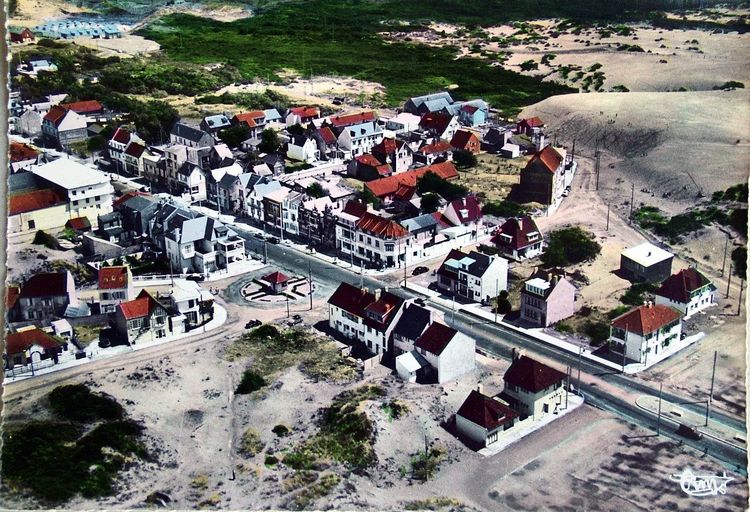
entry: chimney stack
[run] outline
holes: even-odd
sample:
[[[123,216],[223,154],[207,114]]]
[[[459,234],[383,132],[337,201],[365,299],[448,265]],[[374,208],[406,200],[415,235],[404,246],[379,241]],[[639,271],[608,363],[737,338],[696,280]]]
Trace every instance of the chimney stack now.
[[[374,293],[375,299],[376,301],[380,299],[381,293],[381,289],[377,288],[379,289],[375,289]]]
[[[476,387],[477,392],[480,392],[478,393],[483,394],[483,385],[480,383],[478,383]]]

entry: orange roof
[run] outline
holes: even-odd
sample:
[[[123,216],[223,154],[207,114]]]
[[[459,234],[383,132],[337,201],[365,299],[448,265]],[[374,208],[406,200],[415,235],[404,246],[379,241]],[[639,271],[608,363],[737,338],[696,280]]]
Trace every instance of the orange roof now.
[[[113,201],[113,208],[116,208],[125,202],[134,197],[139,196],[150,196],[150,194],[145,192],[137,191],[129,191]]]
[[[121,303],[117,306],[121,311],[126,320],[145,317],[149,315],[157,306],[160,306],[159,302],[144,289],[139,294],[136,299]]]
[[[129,283],[129,274],[127,266],[114,266],[112,267],[103,267],[99,269],[98,276],[98,287],[100,290],[119,289],[126,288]]]
[[[45,114],[44,120],[48,121],[57,126],[67,114],[68,110],[63,107],[59,105],[53,105],[50,109],[46,115]]]
[[[418,179],[428,172],[432,172],[444,179],[452,179],[457,177],[458,173],[452,162],[447,161],[401,173],[388,177],[375,180],[365,183],[365,187],[369,189],[375,196],[381,198],[394,194],[398,189],[400,185],[416,186]]]
[[[81,114],[96,112],[103,110],[103,106],[99,101],[93,100],[88,100],[70,103],[61,104],[62,107],[75,112]]]
[[[91,225],[89,219],[86,217],[77,217],[70,219],[66,222],[65,227],[78,231],[82,231],[90,229]]]
[[[677,310],[669,306],[657,304],[639,306],[620,316],[614,319],[612,323],[613,326],[642,336],[653,332],[681,318],[681,313]]]
[[[16,215],[22,213],[39,210],[66,203],[67,199],[61,192],[53,189],[43,189],[28,192],[24,192],[12,195],[9,199],[9,206],[8,215]]]
[[[290,112],[299,116],[302,118],[319,116],[320,114],[318,107],[302,106],[300,107],[294,107],[290,109]]]
[[[16,302],[20,294],[21,288],[18,286],[8,286],[6,290],[6,310],[12,309]]]
[[[473,133],[465,130],[458,130],[455,134],[450,143],[453,147],[461,149],[466,149],[470,143],[478,144],[479,140],[477,136]]]
[[[127,129],[122,127],[118,127],[116,131],[113,135],[112,140],[122,144],[127,144],[130,140],[131,134]]]
[[[381,165],[381,162],[371,154],[367,153],[355,157],[355,160],[360,164],[366,165],[374,167]]]
[[[33,148],[26,144],[13,141],[11,141],[10,146],[9,156],[11,162],[19,162],[34,159],[38,156],[38,152]]]
[[[236,114],[233,119],[237,123],[244,123],[251,128],[257,126],[256,120],[259,116],[255,115],[254,116],[255,112],[244,113]],[[265,115],[260,111],[261,117]]]
[[[532,158],[528,163],[526,167],[529,168],[540,162],[550,173],[555,173],[563,161],[563,158],[550,144],[536,154]]]
[[[45,349],[52,349],[60,347],[63,344],[55,338],[38,328],[28,330],[10,334],[6,336],[6,353],[10,355],[23,353],[34,345],[38,345]]]
[[[539,127],[544,125],[543,121],[538,117],[534,116],[536,117],[526,118],[528,119],[523,119],[518,123],[523,123],[525,122],[528,126],[533,127]]]
[[[450,143],[440,140],[430,144],[424,146],[418,150],[418,152],[426,155],[429,154],[436,154],[441,153],[452,150],[454,148]]]
[[[375,112],[371,111],[337,116],[331,116],[329,120],[332,126],[338,128],[345,127],[353,125],[376,120]]]
[[[398,238],[408,236],[408,231],[399,224],[394,221],[380,217],[370,212],[366,212],[357,223],[357,227],[362,230],[382,238]]]
[[[276,271],[263,277],[262,280],[272,284],[282,284],[290,280],[290,278],[284,274],[280,272]]]

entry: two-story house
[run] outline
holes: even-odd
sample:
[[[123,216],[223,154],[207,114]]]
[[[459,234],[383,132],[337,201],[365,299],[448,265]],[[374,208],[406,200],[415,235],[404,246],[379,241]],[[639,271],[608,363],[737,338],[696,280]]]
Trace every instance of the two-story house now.
[[[460,124],[457,117],[446,113],[436,112],[431,112],[423,115],[419,125],[420,129],[436,138],[448,141],[452,139],[455,134],[460,128]]]
[[[342,282],[328,300],[329,327],[347,338],[357,340],[375,354],[382,354],[391,349],[391,334],[402,312],[404,303],[403,299],[387,291],[376,290],[374,293],[365,288],[358,288]]]
[[[135,298],[132,275],[129,265],[121,266],[101,267],[98,272],[98,283],[100,310],[101,313],[107,313],[114,312],[118,304]]]
[[[285,119],[287,128],[296,124],[305,125],[316,119],[320,118],[320,111],[317,107],[303,106],[290,108],[288,111]]]
[[[524,283],[521,293],[521,305],[520,316],[522,320],[538,327],[547,327],[575,314],[575,301],[576,289],[564,276],[540,272]]]
[[[189,162],[184,162],[177,171],[175,183],[173,189],[176,192],[182,194],[191,201],[201,201],[207,199],[207,187],[206,176],[203,170],[198,166]]]
[[[508,260],[498,256],[490,256],[474,251],[466,253],[453,248],[437,271],[437,285],[439,289],[447,293],[475,302],[487,303],[499,295],[500,291],[507,289]]]
[[[190,148],[195,148],[212,147],[215,143],[213,136],[209,133],[200,129],[195,128],[179,122],[174,124],[170,133],[170,142],[173,144],[183,145]]]
[[[477,197],[473,193],[466,196],[449,202],[441,213],[454,225],[459,226],[472,226],[477,230],[483,225],[481,206]]]
[[[451,146],[456,149],[466,151],[473,153],[478,153],[481,148],[481,143],[479,137],[474,133],[467,130],[458,130],[454,135],[450,141]]]
[[[202,131],[215,135],[220,131],[231,127],[231,123],[229,117],[225,114],[217,114],[215,115],[207,116],[202,119],[199,126]]]
[[[181,223],[170,223],[171,230],[164,233],[163,237],[166,253],[175,272],[182,273],[196,272],[204,274],[230,268],[235,263],[246,259],[244,241],[236,232],[219,221],[205,216],[201,216],[196,218],[182,219]]]
[[[559,203],[566,188],[572,179],[572,167],[568,166],[567,154],[563,148],[554,148],[548,145],[536,153],[522,170],[520,176],[519,193],[528,201],[532,201],[547,205],[555,205]]]
[[[72,274],[67,270],[53,273],[43,272],[34,274],[22,286],[14,305],[13,318],[23,321],[33,320],[45,322],[64,315],[69,305],[77,307],[79,303]]]
[[[453,160],[453,155],[454,149],[451,143],[438,139],[431,142],[426,142],[414,152],[414,162],[426,165],[432,165],[436,163],[444,162]]]
[[[345,155],[351,158],[370,152],[374,146],[381,142],[384,136],[382,127],[374,122],[370,121],[350,126],[345,128],[338,137],[338,145]]]
[[[628,248],[621,252],[620,267],[620,273],[624,278],[634,282],[646,282],[655,283],[660,282],[668,278],[671,274],[671,269],[674,256],[673,254],[663,249],[648,242],[645,242],[634,247]]]
[[[414,157],[413,152],[407,143],[399,139],[389,138],[384,138],[381,142],[372,147],[372,155],[382,163],[390,165],[394,173],[398,173],[406,171],[411,167],[414,161]]]
[[[264,200],[267,195],[282,188],[281,183],[277,180],[270,180],[266,177],[262,177],[257,183],[248,186],[245,198],[246,212],[247,216],[257,223],[265,223],[265,211]]]
[[[544,239],[542,234],[533,218],[529,216],[518,218],[511,218],[505,221],[497,230],[492,239],[493,242],[501,253],[516,261],[520,261],[538,256],[543,250]]]
[[[505,432],[511,430],[516,424],[518,420],[518,413],[500,400],[483,394],[481,390],[477,389],[471,391],[456,413],[456,430],[461,438],[472,447],[481,448],[490,447],[502,439]]]
[[[118,339],[126,341],[129,345],[157,340],[172,334],[172,328],[167,307],[151,295],[145,288],[138,295],[136,299],[120,303],[116,307],[112,320],[114,332]]]
[[[655,301],[657,305],[662,304],[679,310],[685,318],[689,318],[696,313],[714,304],[714,294],[717,288],[706,276],[695,268],[691,267],[680,271],[667,278],[655,292]]]
[[[541,419],[547,414],[554,413],[564,405],[566,374],[527,356],[522,354],[516,356],[503,376],[504,384],[504,389],[500,396],[514,410],[518,412],[520,421],[530,418],[534,421]]]
[[[61,147],[66,147],[75,142],[83,141],[88,138],[87,125],[87,121],[86,117],[59,105],[54,105],[42,119],[42,133],[44,137]]]
[[[649,354],[656,355],[674,341],[679,341],[682,331],[681,319],[682,315],[680,311],[670,306],[648,302],[647,304],[636,307],[612,320],[609,340],[611,348],[616,351],[624,354],[624,359],[640,363],[647,364]]]
[[[311,163],[320,159],[320,153],[317,142],[310,133],[304,134],[292,134],[287,145],[287,157],[292,160],[301,161],[307,163]]]
[[[400,366],[399,358],[409,360],[414,351],[425,360],[429,366],[425,368],[427,379],[434,379],[440,384],[453,380],[475,369],[475,340],[438,321],[433,321],[415,342],[413,352],[399,356],[396,360],[396,367],[398,372]],[[412,372],[406,372],[400,371],[400,375],[407,380],[411,380]]]

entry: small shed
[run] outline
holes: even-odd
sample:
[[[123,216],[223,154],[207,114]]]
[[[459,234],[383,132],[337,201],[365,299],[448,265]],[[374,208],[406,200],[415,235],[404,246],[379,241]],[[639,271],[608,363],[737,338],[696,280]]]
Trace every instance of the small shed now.
[[[70,219],[66,222],[65,227],[71,229],[77,234],[81,234],[92,230],[90,220],[86,217],[77,217]]]
[[[284,274],[280,272],[276,271],[263,277],[262,280],[271,293],[276,294],[283,292],[286,288],[290,279],[289,277]]]
[[[395,363],[397,373],[401,379],[412,383],[417,382],[417,378],[424,369],[430,367],[429,362],[416,351],[411,351],[400,355],[396,358]]]

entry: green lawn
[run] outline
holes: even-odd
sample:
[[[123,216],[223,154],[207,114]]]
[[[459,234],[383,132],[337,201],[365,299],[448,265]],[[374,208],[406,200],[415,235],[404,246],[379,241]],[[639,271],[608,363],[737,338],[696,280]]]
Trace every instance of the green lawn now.
[[[157,41],[170,60],[202,64],[221,62],[236,67],[245,78],[279,79],[281,69],[295,69],[303,75],[328,74],[347,76],[381,83],[387,87],[386,101],[390,104],[398,104],[410,96],[432,92],[456,83],[459,87],[454,93],[457,98],[483,97],[493,105],[512,114],[522,107],[555,94],[574,92],[573,89],[489,66],[487,61],[472,58],[454,59],[455,49],[446,47],[438,48],[408,42],[386,43],[377,32],[400,30],[407,38],[412,26],[401,27],[393,23],[383,23],[401,10],[387,4],[328,0],[313,0],[308,2],[283,4],[258,16],[230,23],[224,23],[188,15],[176,14],[159,19],[138,33]]]

